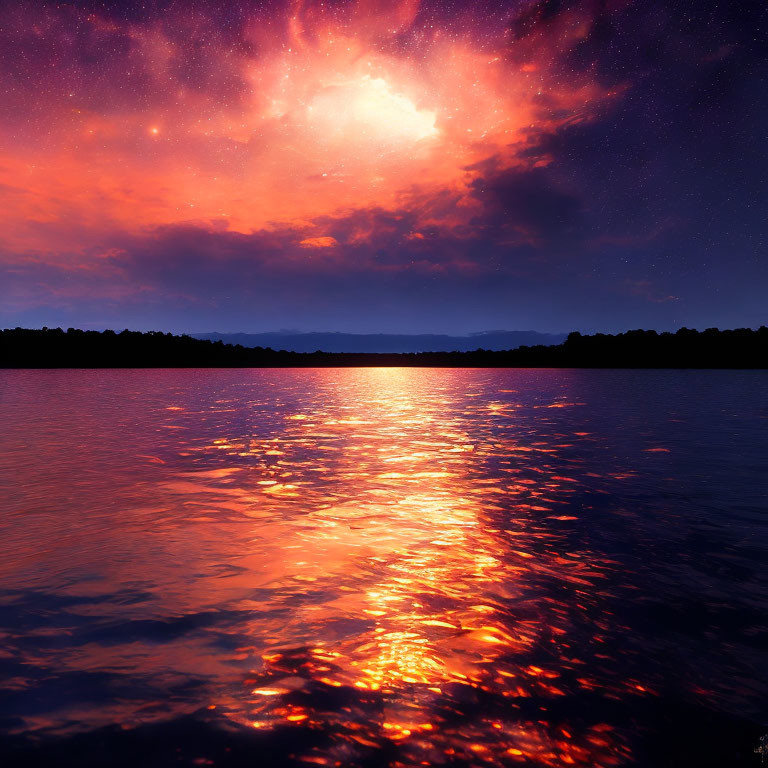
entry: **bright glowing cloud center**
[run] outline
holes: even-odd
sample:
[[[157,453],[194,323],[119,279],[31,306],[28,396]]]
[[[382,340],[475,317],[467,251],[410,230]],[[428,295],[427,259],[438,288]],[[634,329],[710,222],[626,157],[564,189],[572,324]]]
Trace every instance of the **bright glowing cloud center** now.
[[[374,139],[378,142],[395,144],[420,141],[435,136],[438,132],[435,125],[436,115],[434,111],[421,109],[407,96],[394,90],[385,79],[365,76],[358,79],[333,85],[325,88],[313,98],[308,111],[312,120],[323,124],[324,128],[335,135],[346,140]]]

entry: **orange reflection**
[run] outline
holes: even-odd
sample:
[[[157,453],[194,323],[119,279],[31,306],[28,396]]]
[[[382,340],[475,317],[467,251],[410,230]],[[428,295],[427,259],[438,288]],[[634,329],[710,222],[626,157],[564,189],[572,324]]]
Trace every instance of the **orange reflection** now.
[[[570,765],[607,766],[621,763],[629,753],[604,724],[573,725],[547,719],[547,702],[594,684],[574,677],[582,662],[569,656],[567,607],[537,591],[542,579],[570,585],[577,597],[601,578],[601,564],[585,562],[578,552],[560,552],[540,519],[575,519],[546,515],[571,492],[575,480],[542,470],[541,482],[486,474],[485,462],[505,444],[507,456],[524,447],[550,454],[550,445],[521,446],[491,432],[470,435],[446,395],[424,392],[423,374],[407,369],[370,369],[349,374],[355,396],[287,416],[281,435],[243,444],[222,440],[235,453],[260,460],[260,513],[271,522],[258,530],[275,544],[268,573],[262,573],[261,585],[293,595],[298,603],[280,625],[255,619],[251,626],[259,666],[248,680],[246,697],[234,691],[218,702],[226,717],[258,729],[287,725],[331,731],[336,745],[327,753],[305,754],[306,761],[329,765],[347,762],[356,751],[398,744],[397,765],[433,764],[449,759],[489,765],[520,762],[548,766]],[[337,690],[348,704],[338,708],[318,706],[317,690]],[[547,646],[548,666],[530,662],[534,650]],[[512,419],[516,408],[503,403],[492,405],[495,413]],[[488,706],[488,717],[466,719],[468,710]]]

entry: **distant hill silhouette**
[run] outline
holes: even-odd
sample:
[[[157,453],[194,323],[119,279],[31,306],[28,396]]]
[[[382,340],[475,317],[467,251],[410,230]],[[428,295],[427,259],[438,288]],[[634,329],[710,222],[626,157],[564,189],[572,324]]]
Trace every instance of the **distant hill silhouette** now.
[[[508,367],[695,368],[768,368],[768,327],[756,330],[747,329],[725,330],[711,329],[701,332],[683,328],[674,333],[638,330],[615,335],[571,333],[562,344],[527,346],[505,351],[481,349],[467,352],[379,353],[297,353],[258,347],[253,348],[157,332],[84,331],[75,329],[11,329],[0,331],[0,368],[224,367],[330,367],[355,366]]]
[[[225,342],[229,344],[239,344],[245,347],[263,347],[296,352],[314,352],[319,350],[324,352],[385,353],[470,351],[480,348],[499,351],[514,349],[524,345],[553,345],[563,343],[567,334],[547,334],[534,331],[501,331],[478,332],[465,336],[456,336],[436,334],[357,334],[334,332],[304,332],[282,331],[262,333],[213,333],[191,334],[194,338]]]

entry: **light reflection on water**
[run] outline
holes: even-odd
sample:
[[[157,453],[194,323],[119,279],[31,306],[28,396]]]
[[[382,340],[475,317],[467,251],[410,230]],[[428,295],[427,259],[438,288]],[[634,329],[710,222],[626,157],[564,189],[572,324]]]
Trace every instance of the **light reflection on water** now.
[[[706,651],[697,635],[647,619],[688,603],[696,593],[706,610],[717,611],[724,592],[749,585],[747,605],[766,605],[765,575],[738,546],[746,534],[765,537],[765,499],[755,487],[766,413],[760,374],[719,373],[697,393],[690,372],[481,371],[399,369],[297,371],[2,372],[6,423],[1,470],[13,483],[3,529],[8,557],[0,567],[10,618],[3,623],[12,671],[9,733],[26,734],[41,728],[67,734],[118,722],[129,728],[205,709],[215,721],[267,733],[284,728],[323,735],[322,741],[300,738],[286,760],[323,765],[474,765],[611,766],[630,762],[644,727],[626,713],[669,694],[727,710],[756,706],[764,677],[744,683],[757,663],[748,639],[755,626],[727,629],[719,616],[709,620]],[[727,409],[746,390],[750,413]],[[688,653],[701,653],[694,666],[677,666]]]

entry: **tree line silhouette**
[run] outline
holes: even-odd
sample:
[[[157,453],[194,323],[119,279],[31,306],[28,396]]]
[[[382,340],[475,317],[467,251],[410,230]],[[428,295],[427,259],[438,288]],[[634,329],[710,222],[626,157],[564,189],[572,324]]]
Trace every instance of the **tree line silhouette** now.
[[[699,331],[683,328],[674,333],[649,330],[635,330],[613,335],[571,333],[563,344],[548,346],[524,346],[508,351],[477,350],[468,352],[380,353],[301,353],[258,347],[252,348],[160,332],[108,331],[86,331],[72,328],[8,329],[0,331],[0,368],[234,367],[335,367],[356,366],[492,367],[679,368],[768,368],[768,327],[756,329],[719,330],[715,328]]]

